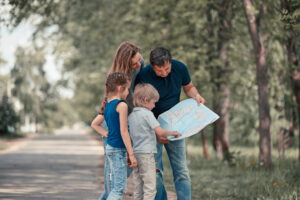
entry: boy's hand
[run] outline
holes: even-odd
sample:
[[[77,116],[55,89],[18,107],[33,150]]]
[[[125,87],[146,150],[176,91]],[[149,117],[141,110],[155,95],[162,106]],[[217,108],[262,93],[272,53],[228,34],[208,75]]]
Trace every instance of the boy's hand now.
[[[179,132],[175,131],[173,131],[171,135],[175,137],[176,138],[180,137],[181,135]]]
[[[169,140],[167,138],[163,137],[157,137],[157,141],[162,144],[168,144],[169,142]]]
[[[136,159],[134,155],[129,155],[129,163],[130,161],[129,167],[134,168],[138,167],[137,166],[137,162]]]

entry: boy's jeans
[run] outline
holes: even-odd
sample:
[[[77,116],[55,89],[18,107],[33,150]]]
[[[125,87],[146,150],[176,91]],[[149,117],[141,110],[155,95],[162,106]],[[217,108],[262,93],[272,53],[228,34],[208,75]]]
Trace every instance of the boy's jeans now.
[[[187,165],[186,158],[185,139],[181,139],[183,140],[171,141],[167,144],[164,144],[166,150],[169,158],[173,173],[175,189],[176,189],[177,199],[182,200],[191,200],[191,182]],[[163,181],[162,173],[163,169],[162,154],[162,144],[157,143],[157,154],[155,154],[156,168],[161,171],[155,174],[157,179],[156,182],[157,192],[155,200],[167,200],[167,196]]]
[[[156,176],[155,161],[153,153],[139,153],[135,155],[138,165],[137,164],[137,168],[133,169],[133,174],[135,187],[134,196],[134,200],[154,200],[156,193]]]
[[[126,152],[127,154],[126,148],[117,148],[113,147],[108,144],[106,146],[106,152],[110,169],[111,169],[113,179],[112,184],[112,189],[108,196],[107,200],[122,200],[123,195],[126,188],[127,173]]]

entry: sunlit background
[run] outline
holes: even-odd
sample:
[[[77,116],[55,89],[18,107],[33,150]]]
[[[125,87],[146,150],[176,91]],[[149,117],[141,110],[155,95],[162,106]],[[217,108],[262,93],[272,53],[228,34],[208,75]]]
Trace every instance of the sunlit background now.
[[[116,49],[122,41],[130,41],[141,47],[145,63],[149,63],[149,53],[155,46],[163,46],[170,49],[173,58],[182,61],[188,67],[193,83],[207,102],[207,106],[220,115],[221,119],[206,129],[204,134],[199,134],[187,139],[188,158],[192,177],[194,198],[201,196],[205,199],[224,199],[228,198],[245,199],[259,198],[264,199],[288,199],[300,197],[299,138],[300,112],[300,2],[295,0],[252,1],[252,8],[246,6],[249,1],[213,0],[178,0],[155,1],[137,0],[92,0],[88,1],[76,0],[63,1],[55,0],[0,0],[0,135],[35,133],[51,134],[56,129],[80,123],[87,127],[97,114],[102,100],[106,74],[112,63]],[[265,146],[259,142],[265,135],[267,139],[270,163],[264,163],[260,149]],[[264,177],[266,172],[260,170],[261,164],[274,171]],[[166,172],[167,176],[166,180],[172,189],[172,173]],[[269,129],[262,129],[260,124],[264,123],[270,118]],[[259,97],[258,92],[263,85],[267,88]],[[266,118],[259,118],[259,113],[264,113]],[[223,174],[221,179],[216,175],[218,171]],[[256,32],[248,25],[256,25]],[[265,64],[260,62],[265,59]],[[261,67],[262,71],[256,70]]]

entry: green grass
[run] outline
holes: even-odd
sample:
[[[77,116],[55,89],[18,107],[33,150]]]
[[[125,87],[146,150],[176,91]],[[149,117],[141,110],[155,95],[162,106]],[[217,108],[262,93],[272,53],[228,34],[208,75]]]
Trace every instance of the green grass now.
[[[271,170],[267,170],[259,165],[257,161],[258,155],[258,149],[249,147],[231,147],[234,157],[234,165],[230,166],[225,162],[217,158],[213,154],[213,149],[208,149],[211,154],[210,158],[205,159],[202,154],[202,146],[195,146],[189,145],[187,149],[187,155],[190,173],[192,181],[192,199],[195,200],[204,199],[219,200],[223,199],[246,200],[263,200],[275,199],[281,200],[300,199],[300,163],[297,159],[298,151],[296,148],[287,150],[284,158],[279,158],[276,149],[273,149],[272,158],[273,166]],[[172,172],[166,154],[164,154],[164,164],[165,168],[164,173],[164,178],[167,189],[174,191]]]
[[[16,132],[14,133],[0,134],[0,139],[8,140],[12,140],[25,137],[25,135],[21,133]]]
[[[0,143],[0,151],[6,149],[7,147],[7,145],[3,144]]]
[[[0,151],[3,150],[7,149],[10,146],[8,145],[7,145],[6,141],[13,141],[13,140],[25,137],[25,135],[20,133],[9,133],[5,134],[0,134]]]

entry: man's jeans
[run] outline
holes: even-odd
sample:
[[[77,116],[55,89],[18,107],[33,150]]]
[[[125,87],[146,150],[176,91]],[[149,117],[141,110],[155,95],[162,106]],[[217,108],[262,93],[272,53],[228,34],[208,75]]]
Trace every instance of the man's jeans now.
[[[184,140],[171,141],[167,144],[164,144],[166,150],[169,158],[173,173],[175,189],[176,189],[177,199],[182,200],[191,200],[191,182],[187,165],[186,158],[185,140]],[[156,183],[157,192],[155,200],[167,200],[167,196],[163,181],[162,173],[163,169],[162,154],[162,144],[157,143],[157,154],[155,154],[156,168],[161,171],[156,174]]]
[[[106,146],[106,152],[110,169],[111,169],[113,179],[112,182],[112,189],[107,198],[107,200],[122,200],[123,195],[126,188],[127,172],[126,153],[127,153],[126,148],[117,148],[113,147],[108,144]]]

